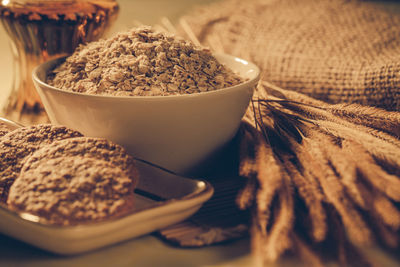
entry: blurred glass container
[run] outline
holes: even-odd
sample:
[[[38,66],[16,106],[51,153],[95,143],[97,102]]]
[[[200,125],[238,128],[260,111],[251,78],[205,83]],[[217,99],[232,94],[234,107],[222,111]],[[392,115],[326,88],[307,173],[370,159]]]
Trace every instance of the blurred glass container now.
[[[71,54],[79,44],[96,40],[100,38],[115,20],[118,14],[119,7],[116,0],[0,0],[0,20],[5,30],[10,38],[14,64],[14,74],[11,92],[3,113],[7,117],[20,121],[23,114],[43,114],[43,107],[32,81],[31,74],[34,67],[43,62],[54,58]]]

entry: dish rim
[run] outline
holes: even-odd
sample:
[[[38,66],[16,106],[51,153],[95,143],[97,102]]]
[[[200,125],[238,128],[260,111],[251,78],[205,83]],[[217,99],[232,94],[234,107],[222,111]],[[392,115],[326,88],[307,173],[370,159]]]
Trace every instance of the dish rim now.
[[[202,96],[209,96],[215,94],[225,93],[229,91],[244,87],[247,87],[257,83],[260,77],[260,70],[257,65],[251,62],[241,58],[226,54],[222,53],[215,53],[214,56],[218,58],[219,57],[223,57],[232,59],[245,65],[249,65],[255,74],[253,78],[247,80],[237,85],[223,88],[211,91],[193,93],[189,94],[172,95],[162,96],[122,96],[102,95],[98,95],[64,90],[50,85],[43,81],[38,77],[38,71],[45,67],[54,66],[50,69],[54,69],[58,65],[59,65],[58,61],[63,61],[69,56],[64,56],[52,59],[41,64],[35,67],[32,73],[32,79],[41,86],[48,89],[58,92],[63,93],[74,96],[97,99],[104,99],[127,100],[137,100],[141,99],[146,100],[152,99],[157,100],[165,99],[166,100],[173,100],[189,98],[197,97]]]
[[[178,202],[183,205],[185,203],[188,209],[194,206],[189,204],[201,198],[203,200],[198,204],[201,205],[213,196],[214,190],[213,186],[207,180],[183,176],[165,168],[145,160],[133,157],[135,161],[137,161],[149,166],[183,179],[189,179],[196,183],[196,189],[193,191],[179,198],[173,198],[161,201],[156,201],[150,206],[136,211],[135,208],[127,213],[117,217],[99,221],[87,222],[74,225],[58,225],[47,222],[39,216],[26,212],[20,212],[9,209],[6,204],[0,203],[0,210],[24,222],[29,223],[35,226],[43,227],[57,230],[80,231],[86,228],[99,227],[119,221],[145,212],[154,209],[171,206]],[[0,117],[0,121],[16,128],[25,127],[21,124],[2,117]],[[134,192],[134,194],[150,199],[152,198],[141,195],[140,193]]]

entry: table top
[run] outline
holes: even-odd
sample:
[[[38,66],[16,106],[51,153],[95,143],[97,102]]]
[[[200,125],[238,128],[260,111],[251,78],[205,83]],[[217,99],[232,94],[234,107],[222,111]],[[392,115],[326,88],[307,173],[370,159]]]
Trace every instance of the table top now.
[[[93,252],[80,255],[67,257],[55,255],[2,235],[0,235],[0,266],[39,266],[43,267],[50,266],[154,266],[253,266],[249,252],[249,239],[244,239],[222,245],[220,245],[197,249],[183,249],[170,246],[162,242],[156,237],[149,235],[108,247]]]
[[[92,252],[80,255],[66,257],[52,254],[6,236],[0,233],[0,266],[39,266],[43,267],[50,266],[169,266],[255,266],[250,251],[250,242],[248,238],[208,247],[191,249],[174,247],[163,242],[153,235],[149,235],[124,242]],[[114,32],[128,29],[138,22],[151,25],[157,23],[163,15],[173,22],[177,21],[179,17],[195,5],[200,3],[204,4],[216,1],[217,0],[147,0],[134,1],[126,0],[119,0],[120,12],[118,20],[111,30]],[[4,29],[0,27],[0,107],[5,104],[11,87],[13,70],[11,53]],[[370,249],[369,253],[385,266],[396,266],[400,261],[392,255],[385,253],[378,249]],[[286,258],[276,264],[270,266],[300,266],[297,258]],[[328,266],[337,266],[334,262]]]

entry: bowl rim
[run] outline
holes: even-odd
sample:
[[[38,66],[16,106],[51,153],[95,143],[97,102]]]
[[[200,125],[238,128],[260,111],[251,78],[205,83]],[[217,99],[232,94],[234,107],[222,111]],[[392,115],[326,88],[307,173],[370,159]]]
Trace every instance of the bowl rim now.
[[[42,63],[34,68],[32,72],[32,77],[33,81],[41,86],[51,90],[66,94],[78,96],[91,98],[114,99],[118,100],[135,99],[155,99],[159,100],[161,99],[170,100],[177,99],[188,98],[218,94],[225,93],[229,91],[244,87],[251,86],[253,83],[254,85],[260,80],[260,70],[258,66],[251,62],[241,58],[234,56],[222,53],[213,53],[213,56],[229,58],[239,62],[245,65],[249,65],[250,68],[254,70],[255,74],[253,78],[247,80],[237,85],[210,91],[193,93],[189,94],[168,95],[164,96],[123,96],[103,95],[99,95],[77,92],[64,90],[50,85],[43,81],[38,77],[38,72],[43,68],[48,65],[53,65],[52,63],[62,60],[69,56],[64,56],[55,58]]]

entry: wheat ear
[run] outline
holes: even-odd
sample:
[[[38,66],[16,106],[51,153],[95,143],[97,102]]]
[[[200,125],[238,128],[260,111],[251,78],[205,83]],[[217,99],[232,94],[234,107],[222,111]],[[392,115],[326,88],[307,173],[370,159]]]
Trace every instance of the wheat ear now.
[[[269,261],[275,262],[282,254],[285,251],[291,247],[290,233],[291,233],[293,227],[294,217],[294,208],[293,191],[291,187],[290,180],[287,174],[283,174],[283,183],[278,194],[279,198],[279,210],[276,215],[276,218],[274,218],[274,222],[268,235],[265,246],[265,258]]]

